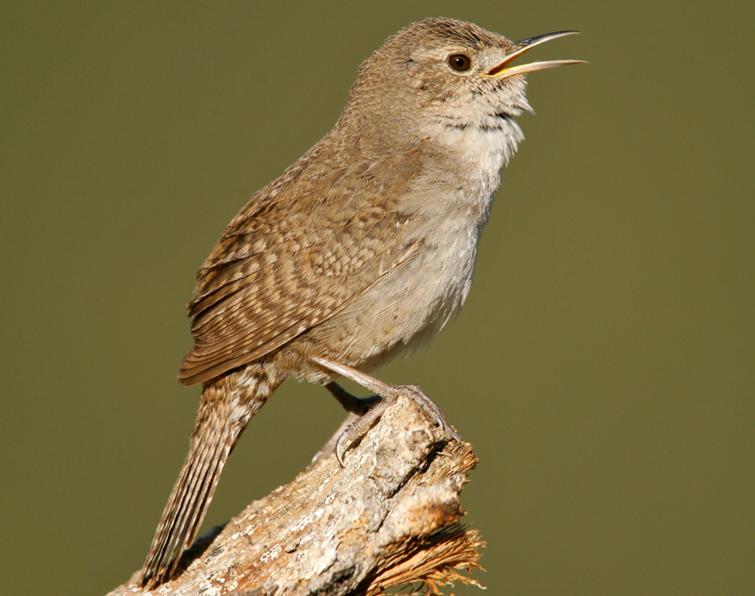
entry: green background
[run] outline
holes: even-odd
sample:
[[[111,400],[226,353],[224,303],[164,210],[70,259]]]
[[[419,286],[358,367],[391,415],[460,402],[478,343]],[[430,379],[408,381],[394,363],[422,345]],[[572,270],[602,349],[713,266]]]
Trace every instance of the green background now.
[[[421,384],[476,449],[482,461],[463,497],[472,522],[489,541],[480,578],[494,595],[702,595],[751,593],[753,549],[753,265],[752,10],[743,3],[554,1],[496,2],[255,3],[251,2],[4,2],[0,11],[2,153],[0,182],[2,406],[2,590],[10,594],[99,594],[121,582],[140,565],[185,451],[199,393],[175,382],[175,367],[191,343],[184,311],[196,270],[226,223],[252,192],[273,178],[328,130],[338,115],[358,64],[389,34],[415,19],[440,15],[462,17],[515,38],[573,27],[585,33],[538,49],[537,58],[587,58],[591,65],[532,75],[528,94],[539,115],[521,119],[527,139],[506,173],[483,238],[473,290],[461,316],[428,348],[379,372],[386,381]],[[250,426],[227,467],[207,522],[219,523],[298,472],[343,417],[334,400],[318,387],[286,383]]]

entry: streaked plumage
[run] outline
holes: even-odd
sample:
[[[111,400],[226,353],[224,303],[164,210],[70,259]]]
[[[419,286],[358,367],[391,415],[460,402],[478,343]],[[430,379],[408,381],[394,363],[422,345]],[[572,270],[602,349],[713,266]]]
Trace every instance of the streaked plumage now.
[[[346,108],[333,129],[276,180],[255,194],[231,222],[198,273],[195,291],[189,306],[195,346],[182,362],[178,378],[186,384],[203,383],[203,394],[187,458],[164,511],[144,567],[143,585],[151,587],[173,576],[181,555],[193,540],[205,514],[224,463],[245,425],[287,376],[325,384],[333,374],[310,360],[318,356],[366,370],[434,335],[461,306],[469,291],[480,232],[487,218],[502,166],[510,159],[523,135],[513,119],[528,108],[523,77],[486,76],[515,46],[505,38],[468,23],[447,19],[429,19],[412,25],[392,37],[361,66]],[[455,52],[470,54],[475,69],[469,73],[453,72],[447,58]]]

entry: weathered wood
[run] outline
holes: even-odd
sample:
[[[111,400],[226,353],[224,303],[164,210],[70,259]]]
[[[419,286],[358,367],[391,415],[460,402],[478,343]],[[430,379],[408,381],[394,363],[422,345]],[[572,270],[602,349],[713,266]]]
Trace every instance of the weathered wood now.
[[[461,571],[478,567],[479,551],[483,544],[477,532],[460,524],[463,514],[459,494],[477,460],[469,444],[452,437],[410,399],[401,396],[358,444],[346,454],[345,466],[340,468],[330,446],[320,451],[309,467],[288,484],[278,488],[259,501],[255,501],[231,521],[199,540],[184,558],[185,570],[174,580],[157,588],[151,594],[251,594],[266,595],[333,594],[380,594],[388,587],[409,584],[430,593],[438,593],[441,586],[454,582],[476,583]],[[111,596],[139,593],[137,571],[128,582],[110,592]]]

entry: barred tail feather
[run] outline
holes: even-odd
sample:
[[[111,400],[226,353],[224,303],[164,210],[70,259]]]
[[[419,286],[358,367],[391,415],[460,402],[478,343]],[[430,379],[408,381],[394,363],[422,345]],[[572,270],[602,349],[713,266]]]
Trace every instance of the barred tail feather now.
[[[211,384],[205,386],[193,433],[188,454],[163,512],[143,568],[142,585],[148,588],[153,588],[173,577],[183,552],[191,545],[200,527],[211,501],[222,470],[232,449],[249,420],[262,406],[278,383],[273,383],[260,365],[252,365],[239,372],[233,373]]]

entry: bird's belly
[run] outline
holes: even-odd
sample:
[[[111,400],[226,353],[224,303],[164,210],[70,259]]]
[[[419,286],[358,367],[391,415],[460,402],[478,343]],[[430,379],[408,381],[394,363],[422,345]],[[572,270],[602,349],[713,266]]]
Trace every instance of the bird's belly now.
[[[432,238],[427,239],[417,257],[387,274],[348,307],[309,334],[316,351],[325,350],[321,355],[365,370],[369,370],[400,354],[411,350],[437,333],[461,307],[470,289],[480,227],[472,222],[450,222],[437,226]]]

